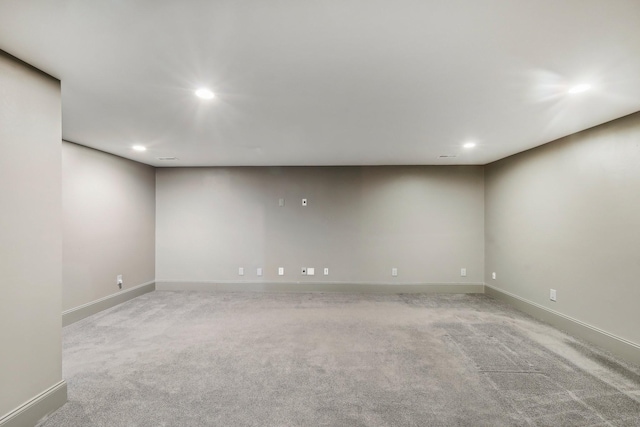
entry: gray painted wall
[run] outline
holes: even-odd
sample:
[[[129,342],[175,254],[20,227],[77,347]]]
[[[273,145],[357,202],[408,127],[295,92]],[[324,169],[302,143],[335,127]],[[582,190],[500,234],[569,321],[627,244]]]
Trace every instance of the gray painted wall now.
[[[61,381],[61,191],[60,141],[61,137],[61,103],[59,82],[0,52],[0,193],[2,197],[0,213],[0,284],[2,291],[0,302],[0,418]]]
[[[392,283],[479,283],[483,281],[484,218],[483,167],[274,167],[270,168],[184,168],[157,170],[157,281],[305,282]],[[301,267],[315,267],[315,276],[301,276]],[[277,267],[285,267],[285,277],[277,276]],[[399,268],[398,277],[391,277],[391,267]],[[265,269],[262,278],[256,275],[257,266]],[[245,267],[245,276],[238,276],[238,267]],[[467,268],[467,277],[460,277],[461,267]],[[302,207],[301,198],[308,198],[308,207]],[[324,266],[329,268],[330,276],[322,275]],[[285,206],[279,207],[279,198],[285,199]]]
[[[155,274],[155,168],[68,142],[62,142],[63,256],[63,310],[71,309],[119,292],[116,282],[116,276],[122,274],[124,279],[123,290],[154,280]]]
[[[640,344],[640,214],[640,112],[489,165],[485,169],[486,241],[486,283],[632,342]],[[557,289],[557,303],[549,300],[549,288]],[[494,270],[497,274],[497,281],[490,277]]]

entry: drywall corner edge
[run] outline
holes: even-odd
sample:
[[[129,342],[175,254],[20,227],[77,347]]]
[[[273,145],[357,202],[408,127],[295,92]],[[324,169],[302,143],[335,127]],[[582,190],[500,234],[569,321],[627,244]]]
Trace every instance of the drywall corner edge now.
[[[80,306],[67,310],[62,313],[62,326],[67,326],[92,315],[142,295],[146,293],[156,291],[156,281],[150,281],[134,287]]]
[[[67,383],[63,380],[56,384],[1,418],[0,421],[0,427],[17,427],[34,426],[61,407],[67,402]]]
[[[592,343],[606,350],[625,361],[636,365],[640,365],[640,345],[631,342],[573,318],[552,310],[530,301],[489,285],[485,284],[485,294],[489,296],[507,303],[517,309],[549,324],[563,331]]]

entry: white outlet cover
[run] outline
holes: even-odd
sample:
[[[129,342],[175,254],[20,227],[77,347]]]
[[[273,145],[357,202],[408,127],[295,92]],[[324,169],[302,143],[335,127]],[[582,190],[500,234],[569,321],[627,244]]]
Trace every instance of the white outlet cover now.
[[[391,274],[394,278],[395,277],[398,275],[398,269],[394,267],[393,269],[392,267]]]
[[[278,270],[278,275],[283,276],[284,274],[284,269],[283,267],[279,267]]]
[[[117,275],[117,282],[118,284],[123,282],[123,276],[121,275]]]
[[[307,268],[307,275],[311,276],[315,275],[315,268]]]
[[[302,206],[307,206],[307,200],[308,199],[304,198],[302,200]]]
[[[263,274],[263,269],[260,267],[258,267],[256,271],[257,276],[262,276]]]
[[[280,198],[278,202],[279,206],[280,207],[284,207],[285,205],[285,200],[284,198]]]
[[[461,268],[461,269],[460,273],[461,277],[465,277],[467,276],[467,272],[466,268]]]
[[[497,278],[496,273],[497,272],[492,272],[492,279],[496,280],[495,279]]]
[[[324,275],[329,275],[329,268],[325,267],[324,270]]]
[[[550,289],[550,300],[552,301],[556,301],[557,299],[557,294],[555,289]]]

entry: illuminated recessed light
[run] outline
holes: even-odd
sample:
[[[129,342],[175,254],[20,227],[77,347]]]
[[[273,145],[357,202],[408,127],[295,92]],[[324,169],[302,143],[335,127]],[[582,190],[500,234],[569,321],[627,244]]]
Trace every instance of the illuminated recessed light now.
[[[590,89],[592,85],[586,84],[579,84],[575,86],[574,86],[567,91],[570,94],[576,94],[584,92]]]
[[[134,150],[139,152],[143,152],[147,150],[147,148],[143,146],[139,145],[135,145],[131,148]]]
[[[472,142],[468,142],[463,145],[464,148],[472,148],[476,146],[476,143]]]
[[[196,96],[203,99],[210,99],[214,98],[215,94],[210,90],[206,88],[199,88],[199,89],[195,91]]]

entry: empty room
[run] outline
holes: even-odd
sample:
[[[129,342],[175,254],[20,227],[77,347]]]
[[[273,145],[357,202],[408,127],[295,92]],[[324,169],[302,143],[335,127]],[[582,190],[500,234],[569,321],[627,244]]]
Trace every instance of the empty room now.
[[[0,397],[0,427],[204,426],[640,426],[640,3],[636,0],[487,0],[153,1],[0,0]]]

